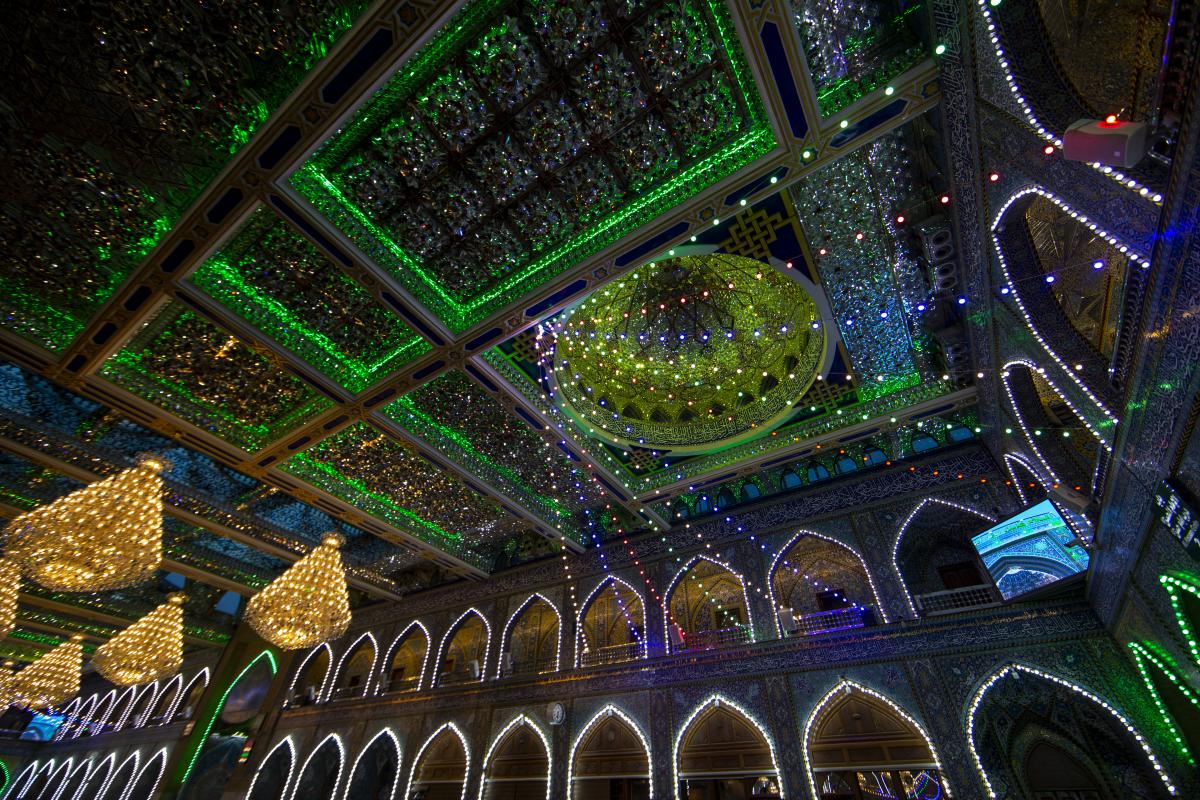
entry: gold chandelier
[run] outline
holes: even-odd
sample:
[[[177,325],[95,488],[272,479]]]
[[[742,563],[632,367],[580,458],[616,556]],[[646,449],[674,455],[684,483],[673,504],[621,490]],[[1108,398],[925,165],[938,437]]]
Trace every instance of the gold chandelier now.
[[[91,662],[101,675],[117,686],[129,686],[141,684],[174,675],[182,665],[183,653],[183,605],[187,595],[177,592],[169,595],[166,601],[95,650]]]
[[[13,693],[15,678],[15,662],[11,660],[5,660],[0,668],[0,709],[6,708],[13,703]]]
[[[262,638],[284,650],[307,648],[338,637],[347,629],[351,619],[345,573],[339,549],[345,540],[339,535],[331,533],[324,537],[322,544],[303,557],[252,598],[247,606],[246,619]]]
[[[21,575],[19,565],[10,559],[0,557],[0,639],[9,634],[15,625]]]
[[[162,560],[163,470],[167,468],[166,460],[155,457],[144,457],[139,464],[16,517],[8,524],[6,554],[20,565],[27,576],[48,589],[73,592],[110,590],[129,586],[151,577]]]
[[[83,654],[82,645],[82,636],[76,634],[15,674],[12,693],[14,703],[36,710],[57,706],[79,693],[80,686]]]

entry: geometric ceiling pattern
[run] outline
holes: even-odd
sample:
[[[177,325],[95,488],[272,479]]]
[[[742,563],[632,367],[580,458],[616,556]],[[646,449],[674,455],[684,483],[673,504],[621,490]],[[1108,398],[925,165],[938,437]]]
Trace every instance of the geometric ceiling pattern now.
[[[136,3],[126,23],[31,19],[27,62],[11,62],[1,155],[16,198],[0,207],[0,225],[16,256],[0,267],[0,383],[0,511],[9,516],[125,467],[142,451],[170,458],[167,573],[247,596],[335,529],[343,535],[356,604],[588,545],[617,531],[667,526],[676,515],[664,502],[710,483],[802,459],[818,444],[883,436],[930,413],[948,419],[973,403],[969,376],[948,373],[944,351],[958,312],[930,269],[926,243],[948,228],[937,84],[924,7],[865,1],[857,12],[810,1],[472,0],[440,13],[421,3],[364,4],[328,1],[272,23],[253,2],[206,16],[170,8],[162,41],[147,43],[137,29],[156,7]],[[654,287],[676,287],[662,266],[698,256],[750,263],[749,282],[786,290],[773,305],[761,288],[736,297],[798,345],[761,364],[752,345],[714,357],[706,346],[688,352],[691,383],[718,357],[734,379],[696,420],[739,405],[750,425],[689,448],[687,401],[671,407],[672,440],[601,434],[562,400],[549,340],[637,271]],[[696,278],[697,312],[651,315],[642,333],[724,337],[732,305],[708,311]],[[639,389],[616,374],[612,390],[636,416]],[[148,48],[160,56],[164,76],[144,68]],[[29,63],[57,77],[38,84]],[[637,313],[648,294],[624,301]]]

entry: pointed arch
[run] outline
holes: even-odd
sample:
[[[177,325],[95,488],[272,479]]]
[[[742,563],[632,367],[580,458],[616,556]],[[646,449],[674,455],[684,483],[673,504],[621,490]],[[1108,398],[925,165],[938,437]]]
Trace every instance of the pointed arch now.
[[[192,694],[197,688],[198,683],[201,694],[208,686],[211,674],[209,667],[204,667],[183,687],[170,708],[167,715],[167,722],[173,721],[178,717],[180,706],[184,703],[190,701]]]
[[[472,607],[462,613],[449,627],[440,641],[435,662],[436,670],[431,679],[431,686],[441,685],[443,672],[443,660],[447,654],[447,648],[472,616],[478,618],[483,625],[485,640],[483,656],[479,663],[480,671],[479,681],[485,680],[492,635],[491,627],[485,616],[476,608]]]
[[[43,763],[36,761],[30,766],[35,768],[30,772],[24,782],[18,789],[18,784],[14,781],[11,800],[38,800],[38,798],[49,785],[51,779],[58,767],[58,761],[52,758]]]
[[[318,701],[322,697],[333,662],[333,652],[331,646],[326,642],[315,647],[308,652],[295,671],[288,687],[284,702],[289,705],[298,699],[295,694],[298,681],[303,677],[307,677],[310,663],[314,658],[318,658],[323,654],[327,659],[325,674],[321,676],[319,681],[315,686],[314,696]],[[306,685],[304,691],[308,690]]]
[[[343,653],[336,666],[332,671],[328,680],[324,695],[324,701],[329,702],[341,688],[358,688],[356,687],[338,687],[338,681],[348,659],[353,660],[361,649],[369,644],[371,648],[371,663],[363,678],[361,697],[365,696],[370,689],[371,677],[375,672],[376,665],[378,661],[379,647],[375,636],[370,632],[365,632],[352,642]]]
[[[629,618],[628,609],[621,603],[622,612],[630,628],[631,638],[636,641],[636,659],[646,658],[648,653],[645,632],[646,605],[643,597],[633,586],[618,576],[609,574],[600,580],[584,599],[580,605],[576,620],[576,633],[574,645],[574,666],[578,668],[582,662],[581,643],[584,638],[584,622],[590,609],[600,592],[606,587],[613,587],[622,586],[636,598],[641,612],[641,629],[640,633]]]
[[[75,794],[78,800],[90,800],[99,795],[100,791],[108,781],[114,770],[116,759],[115,753],[111,753],[94,767],[90,769],[82,784]],[[60,800],[72,800],[72,798],[60,798]]]
[[[946,796],[952,797],[951,789],[944,776],[942,764],[932,740],[922,725],[902,708],[883,694],[855,681],[842,679],[822,697],[810,713],[805,723],[801,744],[805,761],[805,771],[813,797],[821,797],[817,786],[815,766],[810,754],[810,748],[814,726],[834,703],[851,692],[858,692],[868,696],[884,704],[904,722],[913,728],[925,741],[937,770]]]
[[[331,733],[322,739],[312,750],[304,763],[296,773],[295,781],[287,796],[294,800],[320,800],[336,796],[345,762],[345,748],[339,735]],[[317,786],[310,788],[304,786],[306,778],[316,780]],[[316,769],[322,769],[325,774],[315,774]],[[305,787],[305,792],[300,794],[301,787]],[[332,774],[332,783],[328,782]],[[310,774],[310,767],[315,772]],[[313,761],[319,757],[321,761]]]
[[[158,724],[165,724],[170,721],[170,710],[178,701],[179,696],[183,689],[183,677],[181,673],[177,673],[162,689],[157,700],[145,718],[145,725],[149,725],[155,720],[162,720]]]
[[[419,780],[419,775],[422,765],[422,760],[429,746],[444,734],[456,736],[462,748],[464,755],[463,783],[460,798],[465,800],[466,794],[467,777],[470,773],[470,751],[466,737],[458,726],[452,722],[448,722],[439,727],[424,741],[414,757],[404,797],[407,798],[411,797],[414,783]]]
[[[1182,637],[1196,666],[1200,669],[1200,614],[1194,615],[1189,612],[1189,606],[1200,611],[1200,579],[1181,573],[1160,575],[1159,581],[1168,595]]]
[[[92,758],[88,758],[77,765],[48,800],[74,800],[79,793],[93,768]]]
[[[394,757],[394,773],[390,783],[389,798],[394,798],[400,782],[402,765],[402,750],[398,737],[390,728],[385,727],[373,736],[361,750],[355,760],[342,793],[342,800],[355,800],[359,797],[366,796],[378,796],[372,793],[364,794],[352,793],[359,771],[360,765],[368,754],[373,752],[378,743],[385,748],[385,752]],[[386,748],[390,743],[390,749]]]
[[[1004,453],[1002,457],[1022,504],[1027,505],[1028,501],[1025,489],[1022,485],[1024,481],[1017,475],[1014,465],[1021,466],[1042,488],[1043,492],[1048,492],[1045,479],[1036,471],[1022,455],[1015,453]]]
[[[673,623],[677,629],[681,626],[677,620],[673,622],[671,609],[673,602],[673,595],[682,578],[688,574],[703,561],[733,576],[737,581],[741,589],[743,602],[746,614],[746,621],[744,629],[748,632],[750,642],[754,641],[754,626],[751,606],[744,576],[729,565],[705,554],[699,554],[692,557],[674,576],[668,584],[663,594],[663,616],[664,630],[668,632],[665,643],[667,652],[670,653],[683,648],[675,646],[670,635]],[[702,628],[696,631],[682,631],[685,635],[701,633],[706,630]],[[718,623],[714,622],[713,630],[719,630]]]
[[[35,760],[26,766],[11,783],[8,791],[4,796],[4,800],[15,800],[20,797],[19,793],[24,791],[32,781],[34,777],[42,766],[39,761]]]
[[[151,800],[154,796],[165,769],[167,757],[167,751],[165,747],[160,749],[143,765],[138,773],[136,780],[132,781],[129,788],[121,798],[121,800]]]
[[[555,653],[552,672],[557,672],[561,669],[562,625],[562,617],[557,607],[541,593],[535,592],[526,598],[510,616],[503,629],[499,645],[501,657],[498,661],[495,672],[495,676],[498,680],[502,675],[502,662],[504,653],[511,652],[509,639],[514,625],[522,615],[534,605],[539,602],[543,603],[553,611],[557,621],[555,633]],[[543,670],[536,670],[539,674]]]
[[[860,566],[867,579],[876,606],[884,623],[891,622],[882,603],[872,575],[861,555],[851,547],[838,539],[805,529],[801,529],[794,534],[775,555],[768,570],[767,579],[769,596],[773,610],[779,608],[779,600],[775,591],[774,576],[785,555],[803,538],[810,537],[824,541],[841,548],[851,555]],[[785,637],[777,615],[775,622],[779,638]]]
[[[770,768],[779,784],[779,795],[783,798],[786,794],[774,741],[767,730],[758,720],[740,705],[720,694],[713,694],[694,709],[680,726],[673,745],[672,762],[676,800],[686,800],[678,791],[685,771],[681,766],[681,750],[693,725],[709,713],[725,711],[732,708],[732,715],[738,717],[752,728],[766,743],[770,759]]]
[[[897,557],[900,545],[909,526],[919,513],[927,506],[937,504],[962,512],[974,515],[992,524],[997,520],[992,516],[963,505],[951,502],[938,498],[927,498],[920,501],[913,509],[899,528],[892,547],[891,557],[894,570],[899,582],[911,613],[914,618],[918,616],[913,599],[908,589],[907,583],[899,567]]]
[[[280,800],[286,796],[293,776],[296,760],[296,750],[290,734],[275,745],[262,760],[255,772],[245,796],[246,800]],[[282,774],[282,782],[272,786],[268,782],[273,776]]]
[[[120,800],[131,782],[138,772],[140,765],[140,751],[135,751],[127,756],[115,770],[111,770],[102,787],[93,800]]]
[[[1119,711],[1106,701],[1085,688],[1050,673],[1022,664],[1014,663],[1002,667],[983,680],[974,693],[969,704],[966,723],[968,747],[976,770],[991,800],[998,800],[997,795],[976,748],[975,725],[977,709],[988,691],[999,681],[1022,673],[1037,677],[1067,689],[1083,697],[1104,710],[1115,719],[1134,737],[1153,769],[1165,786],[1169,794],[1176,795],[1177,789],[1147,741]]]
[[[26,800],[51,800],[68,778],[74,765],[74,758],[68,758],[62,762],[50,773],[46,781],[36,794],[29,793]]]
[[[497,754],[497,749],[507,744],[507,739],[521,727],[527,727],[532,730],[542,745],[546,761],[545,785],[545,800],[551,800],[550,789],[550,778],[552,771],[552,750],[548,737],[528,716],[521,714],[513,719],[498,733],[489,746],[481,763],[479,800],[485,800],[487,789],[492,779],[489,774],[489,768],[493,766],[493,756]]]
[[[121,723],[121,728],[141,728],[156,704],[160,691],[158,680],[144,685],[142,689],[138,694],[136,701],[131,705],[130,710]]]
[[[81,698],[77,696],[73,699],[63,708],[62,713],[64,718],[52,737],[52,741],[60,741],[67,737],[67,733],[73,728],[77,728],[82,704]]]
[[[420,667],[416,684],[411,690],[419,691],[424,684],[426,671],[431,653],[431,639],[428,629],[422,622],[415,620],[407,625],[395,638],[380,666],[380,672],[374,694],[378,695],[390,690],[395,680],[392,666],[398,649],[406,644],[410,636],[418,631],[424,638],[425,643],[424,650],[420,658]]]
[[[132,727],[133,712],[138,706],[145,693],[154,689],[154,684],[144,684],[140,686],[131,686],[122,694],[114,708],[114,713],[109,719],[113,731],[124,730],[127,726]],[[127,695],[128,699],[122,708],[120,700]]]
[[[110,689],[100,700],[90,719],[86,721],[86,735],[94,735],[102,732],[102,727],[112,714],[117,704],[119,697],[116,689]],[[84,734],[80,732],[76,733],[74,738]]]
[[[610,703],[598,711],[582,728],[572,744],[568,756],[566,784],[568,793],[567,800],[573,800],[575,795],[574,782],[583,778],[577,775],[576,760],[581,748],[595,728],[611,719],[615,718],[632,732],[640,743],[645,753],[646,767],[645,774],[649,791],[649,800],[654,800],[654,783],[650,778],[651,750],[649,740],[644,730],[625,712],[617,706]]]
[[[1189,764],[1196,765],[1195,753],[1200,750],[1200,696],[1190,688],[1187,681],[1180,676],[1173,659],[1152,643],[1129,642],[1128,646],[1145,688]]]

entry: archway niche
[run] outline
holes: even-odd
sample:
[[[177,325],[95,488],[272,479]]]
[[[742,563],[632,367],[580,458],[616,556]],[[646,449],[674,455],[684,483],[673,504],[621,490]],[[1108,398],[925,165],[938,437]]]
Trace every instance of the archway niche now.
[[[400,775],[400,752],[398,743],[391,731],[385,730],[375,736],[359,755],[349,779],[344,795],[345,800],[391,800],[395,795]]]
[[[1024,458],[1017,458],[1007,453],[1003,459],[1019,496],[1025,505],[1033,505],[1049,497],[1040,477]]]
[[[500,676],[541,674],[555,672],[559,666],[560,621],[557,611],[542,596],[534,596],[518,610],[514,621],[510,623],[506,639],[503,643],[498,672]]]
[[[777,616],[777,626],[781,636],[813,634],[834,630],[873,624],[878,614],[876,596],[866,569],[857,554],[845,546],[811,534],[801,534],[793,540],[775,561],[771,577],[772,596]]]
[[[678,751],[676,756],[679,800],[732,800],[744,798],[777,798],[781,796],[777,769],[769,742],[756,724],[724,702],[713,700],[694,717],[678,740]]]
[[[106,693],[100,700],[90,717],[81,727],[81,731],[75,736],[99,734],[104,731],[109,723],[112,716],[118,700],[118,696],[115,689]]]
[[[134,728],[141,727],[144,717],[149,713],[158,697],[158,686],[154,684],[146,684],[140,688],[136,699],[121,726],[123,728]]]
[[[80,800],[85,800],[86,796],[81,794],[80,790],[87,778],[92,767],[91,761],[77,765],[63,783],[56,796],[55,800],[74,800],[78,796]]]
[[[332,661],[330,647],[326,644],[322,644],[309,654],[291,683],[291,688],[288,705],[299,705],[317,702],[320,698]]]
[[[401,638],[394,646],[390,660],[386,666],[383,678],[383,691],[391,693],[398,692],[414,691],[418,689],[423,674],[429,643],[425,630],[417,625],[412,625],[404,632],[400,634]]]
[[[576,746],[571,766],[571,800],[650,800],[649,756],[643,740],[634,726],[613,708],[603,710],[588,724]]]
[[[333,735],[324,739],[310,755],[297,777],[295,785],[290,794],[295,799],[325,800],[332,797],[337,785],[343,765],[344,753],[339,741]]]
[[[363,635],[342,658],[336,677],[336,681],[329,694],[329,699],[363,696],[368,688],[376,657],[376,644],[374,638],[368,635]]]
[[[422,800],[461,800],[466,778],[467,756],[463,742],[454,730],[446,726],[428,742],[421,753],[414,768],[408,794],[409,798],[418,797]]]
[[[110,755],[94,768],[87,773],[80,786],[77,795],[80,799],[96,797],[112,773],[114,768],[115,757]]]
[[[501,734],[501,740],[495,744],[483,775],[484,787],[483,800],[536,800],[547,797],[549,774],[549,759],[546,744],[536,730],[527,721],[522,721]]]
[[[167,715],[183,690],[183,681],[181,675],[176,675],[163,689],[144,723],[148,726],[168,723]]]
[[[180,700],[175,706],[173,716],[173,721],[190,719],[194,714],[199,704],[208,683],[208,671],[204,670],[193,678],[185,690]]]
[[[813,722],[806,745],[806,753],[817,800],[874,800],[880,797],[910,798],[914,800],[933,800],[944,795],[936,760],[924,735],[916,726],[882,700],[855,687],[837,694],[827,702]]]
[[[644,607],[640,596],[624,582],[609,578],[595,589],[585,605],[578,628],[577,657],[580,666],[590,666],[623,662],[645,657],[645,626]]]
[[[994,524],[992,520],[960,507],[932,500],[922,501],[899,529],[894,558],[897,569],[917,613],[922,616],[954,612],[963,608],[989,605],[1000,602],[999,595],[989,581],[987,571],[971,541],[972,537]]]
[[[1042,796],[1110,800],[1133,798],[1148,800],[1169,797],[1164,781],[1153,766],[1145,743],[1137,741],[1121,719],[1095,701],[1066,685],[1020,668],[1009,667],[983,684],[982,694],[973,701],[971,746],[985,780],[992,786],[1022,787],[1034,798]],[[1051,746],[1038,747],[1043,741]]]
[[[142,767],[136,780],[122,800],[151,800],[157,788],[165,767],[166,757],[166,750],[159,750],[157,754]]]
[[[282,800],[295,765],[295,753],[290,740],[284,740],[272,749],[259,767],[253,778],[245,800]]]
[[[136,752],[126,758],[110,779],[102,792],[95,796],[95,800],[120,800],[131,782],[135,779],[138,771],[139,761]]]
[[[676,579],[667,596],[669,650],[673,652],[703,650],[744,643],[752,640],[751,621],[742,578],[725,566],[703,558],[697,558]]]
[[[1092,476],[1100,449],[1099,440],[1078,417],[1054,386],[1041,374],[1024,363],[1012,363],[1006,367],[1003,379],[1007,385],[1013,406],[1029,445],[1037,451],[1058,482],[1084,494],[1090,493]]]
[[[57,765],[52,759],[43,766],[36,772],[32,781],[20,792],[14,797],[20,800],[39,800],[43,797],[49,797],[55,790],[60,782],[66,778],[72,765],[70,761]]]
[[[437,679],[437,685],[450,685],[483,681],[489,644],[490,630],[486,622],[480,614],[472,610],[461,617],[444,641]]]

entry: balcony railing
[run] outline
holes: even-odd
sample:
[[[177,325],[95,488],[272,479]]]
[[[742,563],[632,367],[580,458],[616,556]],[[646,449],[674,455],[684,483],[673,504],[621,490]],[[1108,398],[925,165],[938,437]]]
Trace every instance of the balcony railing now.
[[[683,644],[673,648],[678,652],[688,652],[714,649],[752,642],[749,626],[738,625],[728,628],[684,633]]]
[[[797,628],[794,635],[812,635],[841,630],[865,627],[874,615],[870,608],[857,607],[838,609],[795,615]]]
[[[968,608],[997,605],[1002,601],[995,589],[987,585],[978,585],[929,593],[918,595],[914,598],[919,612],[923,617],[956,612]]]
[[[413,691],[418,688],[419,676],[407,676],[391,680],[383,691],[386,693],[399,693]]]
[[[581,654],[580,660],[581,666],[594,666],[617,663],[635,660],[641,657],[643,644],[635,641],[623,644],[610,645],[585,651]]]

